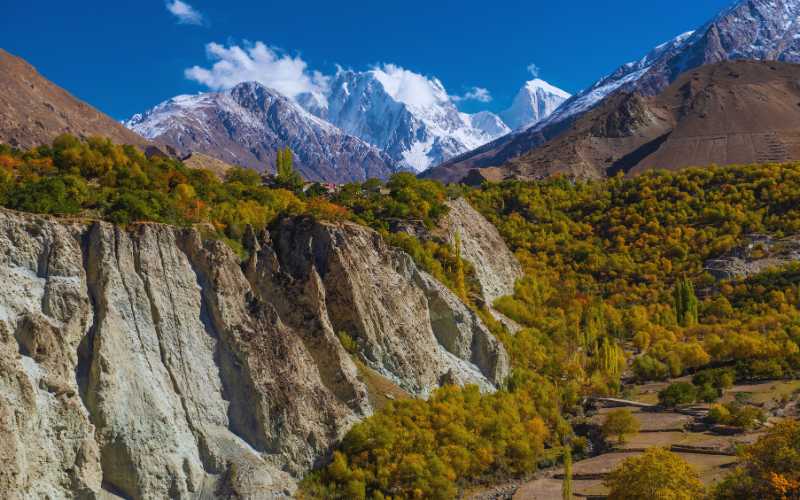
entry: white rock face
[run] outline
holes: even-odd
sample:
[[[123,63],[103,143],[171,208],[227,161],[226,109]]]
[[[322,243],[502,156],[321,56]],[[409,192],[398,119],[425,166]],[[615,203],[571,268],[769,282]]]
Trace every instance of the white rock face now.
[[[496,115],[484,111],[478,117],[460,112],[440,82],[390,65],[364,72],[340,70],[330,83],[327,107],[320,106],[316,100],[299,98],[299,102],[306,105],[307,110],[332,123],[344,131],[380,148],[404,166],[421,171],[459,154],[471,150],[507,133],[509,130]]]
[[[507,246],[497,229],[468,203],[463,197],[448,203],[450,210],[441,223],[449,243],[455,246],[457,234],[460,238],[462,258],[473,265],[477,279],[481,287],[484,300],[490,307],[497,298],[513,294],[516,281],[523,277],[523,271],[517,259]]]
[[[548,117],[565,101],[570,98],[570,94],[538,78],[525,83],[517,94],[510,108],[501,113],[502,120],[513,129],[521,129],[529,127]]]
[[[180,498],[199,499],[227,497],[266,499],[292,495],[297,478],[329,450],[354,422],[372,413],[368,387],[359,377],[358,368],[340,343],[335,332],[350,331],[368,365],[416,395],[426,395],[442,382],[475,383],[490,391],[508,374],[507,354],[478,318],[447,289],[419,270],[405,253],[386,248],[377,233],[353,224],[322,224],[303,219],[285,222],[272,236],[249,237],[250,259],[243,268],[234,253],[221,242],[202,242],[197,231],[147,223],[124,229],[103,223],[80,224],[0,210],[0,361],[0,490],[5,498]]]

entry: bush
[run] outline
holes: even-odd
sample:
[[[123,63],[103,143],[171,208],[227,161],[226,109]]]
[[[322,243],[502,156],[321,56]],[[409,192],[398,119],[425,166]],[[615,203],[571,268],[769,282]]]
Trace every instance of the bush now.
[[[740,428],[746,430],[752,430],[761,426],[766,420],[766,414],[761,410],[755,407],[741,404],[736,402],[720,405],[715,405],[710,409],[707,421],[713,424],[727,425]]]
[[[340,331],[337,335],[343,348],[350,354],[358,354],[358,344],[348,333],[344,331]]]
[[[711,403],[719,399],[723,394],[721,389],[718,389],[713,386],[708,384],[698,387],[697,400],[707,403]]]
[[[708,385],[718,389],[729,389],[734,385],[736,378],[735,370],[727,368],[721,368],[719,369],[711,369],[703,370],[694,375],[692,379],[692,383],[697,386],[700,387]]]

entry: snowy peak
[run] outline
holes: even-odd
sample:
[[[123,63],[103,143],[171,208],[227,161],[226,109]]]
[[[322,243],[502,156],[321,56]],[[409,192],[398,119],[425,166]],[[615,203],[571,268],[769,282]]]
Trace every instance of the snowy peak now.
[[[549,94],[567,99],[572,96],[569,93],[541,79],[537,78],[526,82],[524,87],[530,94],[538,93]]]
[[[470,120],[472,127],[484,133],[488,136],[492,136],[497,137],[508,134],[511,130],[507,124],[496,114],[486,111],[482,111],[471,115],[466,115],[467,119]]]
[[[687,32],[653,48],[640,59],[622,65],[587,89],[568,99],[551,115],[526,129],[499,139],[440,167],[428,176],[448,180],[460,180],[471,168],[500,166],[557,137],[563,132],[567,124],[596,107],[608,98],[622,92],[635,92],[647,97],[657,95],[686,72],[704,66],[724,61],[741,59],[800,63],[800,0],[741,0],[696,30]],[[506,122],[513,122],[514,116],[507,112],[502,115]],[[525,93],[519,99],[524,103]]]
[[[501,113],[501,117],[506,124],[513,129],[522,129],[532,126],[551,115],[563,102],[570,98],[570,94],[554,86],[543,80],[537,78],[526,83],[517,94],[510,108]]]
[[[304,95],[297,100],[307,111],[330,122],[344,131],[378,147],[403,166],[421,171],[455,156],[480,146],[510,131],[498,116],[487,112],[471,115],[460,112],[440,81],[389,64],[362,72],[340,69],[329,83],[325,106],[320,106]]]
[[[450,107],[452,104],[441,82],[435,78],[429,78],[393,65],[389,64],[367,72],[380,83],[387,94],[394,100],[407,106],[411,109],[423,112],[427,110],[438,110],[444,107]]]
[[[295,155],[296,165],[306,179],[335,182],[363,181],[369,178],[386,178],[398,170],[397,164],[382,151],[353,136],[346,134],[334,126],[303,109],[294,101],[258,83],[246,81],[225,92],[178,96],[162,103],[145,113],[135,115],[124,125],[140,134],[157,142],[171,146],[182,155],[199,152],[229,163],[266,170],[273,169],[276,151],[285,147],[291,148]]]

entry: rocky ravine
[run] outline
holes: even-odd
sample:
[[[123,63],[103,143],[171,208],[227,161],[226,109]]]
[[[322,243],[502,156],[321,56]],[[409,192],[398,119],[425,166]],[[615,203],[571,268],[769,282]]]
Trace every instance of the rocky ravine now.
[[[0,210],[0,403],[0,489],[9,498],[273,498],[291,494],[297,478],[321,459],[354,422],[372,413],[368,387],[361,381],[356,364],[340,343],[335,332],[346,331],[354,338],[367,365],[413,394],[424,396],[443,381],[478,384],[490,391],[508,372],[507,354],[478,318],[447,289],[416,267],[408,255],[387,247],[375,232],[352,224],[327,224],[304,219],[288,220],[270,235],[249,235],[250,258],[244,265],[222,242],[203,242],[196,231],[149,223],[124,229],[104,223],[69,222]]]

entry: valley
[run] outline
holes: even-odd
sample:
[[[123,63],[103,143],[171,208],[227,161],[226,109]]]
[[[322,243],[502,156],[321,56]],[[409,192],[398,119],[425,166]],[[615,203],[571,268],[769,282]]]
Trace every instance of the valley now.
[[[172,0],[156,7],[167,20],[138,39],[115,23],[141,14],[157,26],[151,6],[104,5],[113,15],[41,16],[40,40],[9,42],[44,70],[0,48],[0,496],[4,499],[179,500],[570,500],[581,498],[620,500],[792,500],[800,492],[800,0],[739,0],[711,15],[698,5],[684,5],[697,28],[674,37],[676,9],[660,9],[658,23],[628,8],[578,3],[570,16],[529,5],[480,7],[481,35],[468,14],[448,7],[446,24],[425,25],[436,6],[369,17],[385,5],[338,5],[269,6],[238,0],[214,8]],[[545,81],[526,44],[549,32],[538,58],[574,87],[597,62],[616,69],[573,94]],[[308,44],[306,53],[230,35],[222,27],[252,23]],[[583,44],[573,30],[612,11],[619,22]],[[666,28],[671,38],[628,64],[612,57],[653,45]],[[51,74],[78,95],[96,96],[107,115],[45,77]],[[645,43],[631,44],[622,28],[654,31]],[[415,61],[414,69],[389,62],[402,53]],[[187,43],[205,50],[205,64],[188,52]],[[9,8],[10,18],[30,7]]]

